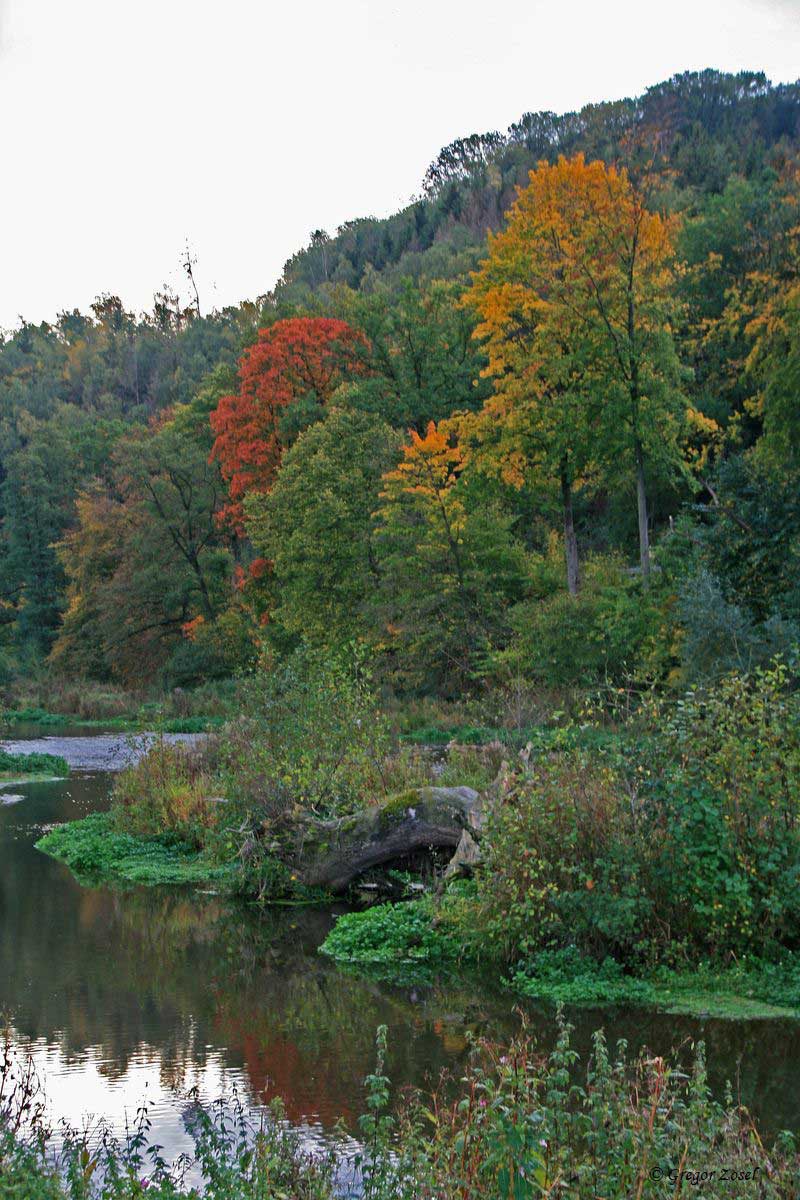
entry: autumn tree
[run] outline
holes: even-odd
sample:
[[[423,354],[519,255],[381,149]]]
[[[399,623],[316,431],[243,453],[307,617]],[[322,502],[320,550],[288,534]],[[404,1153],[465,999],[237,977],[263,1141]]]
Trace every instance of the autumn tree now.
[[[241,525],[243,497],[249,492],[270,490],[284,452],[301,430],[318,418],[335,391],[345,379],[363,370],[357,352],[364,342],[361,336],[342,320],[319,317],[298,317],[279,320],[260,332],[255,343],[246,350],[239,363],[239,391],[223,397],[210,418],[215,437],[212,454],[229,486],[230,502],[226,511],[234,524]]]
[[[413,431],[398,465],[384,476],[377,518],[377,547],[381,586],[377,611],[380,644],[397,659],[399,675],[417,687],[435,686],[456,690],[471,682],[505,632],[508,607],[522,595],[526,577],[525,552],[511,535],[511,520],[485,491],[481,477],[465,470],[465,455],[448,423],[430,423],[423,436]]]
[[[755,395],[761,395],[771,372],[766,368],[772,348],[779,348],[781,330],[791,323],[791,312],[782,313],[783,301],[797,284],[800,265],[797,234],[800,229],[800,173],[794,165],[786,165],[781,171],[759,179],[731,178],[722,193],[704,198],[681,230],[677,247],[683,264],[679,277],[680,294],[686,310],[681,336],[682,347],[694,371],[692,391],[696,404],[725,427],[735,422],[738,436],[745,445],[752,443],[760,432],[761,407]]]
[[[772,299],[747,328],[754,341],[748,361],[748,373],[756,382],[757,390],[750,404],[750,411],[760,419],[764,430],[758,446],[759,457],[771,463],[780,477],[790,475],[796,478],[800,464],[800,281]]]
[[[197,618],[213,623],[230,599],[231,555],[217,517],[226,496],[217,464],[209,462],[207,447],[193,438],[187,414],[181,408],[146,427],[135,427],[115,446],[112,475],[107,487],[97,483],[78,494],[77,523],[57,545],[58,560],[66,574],[68,606],[53,652],[53,663],[77,673],[109,674],[128,682],[154,676],[184,639],[184,628]]]
[[[585,339],[571,312],[550,302],[546,291],[530,269],[527,243],[510,237],[503,246],[495,239],[491,255],[475,278],[466,302],[483,318],[476,332],[486,343],[490,361],[485,373],[494,376],[495,394],[488,398],[480,412],[459,418],[459,435],[464,446],[470,446],[480,469],[497,471],[508,484],[521,489],[534,475],[557,483],[562,506],[567,586],[571,595],[578,594],[580,575],[573,507],[574,490],[587,469],[593,447],[592,431],[598,420],[599,401],[589,384],[590,376]]]
[[[728,305],[743,325],[748,348],[745,377],[752,390],[745,403],[749,415],[757,421],[762,436],[756,452],[763,461],[770,464],[779,477],[796,477],[800,461],[800,281],[800,168],[795,166],[785,171],[777,186],[772,206],[778,210],[779,218],[773,219],[768,251],[764,246],[761,263],[755,265],[743,281],[739,292],[731,295]]]
[[[2,570],[0,600],[8,605],[6,612],[15,614],[15,634],[19,641],[45,654],[52,644],[64,603],[64,576],[53,545],[69,527],[74,514],[74,497],[81,480],[98,472],[120,430],[118,423],[101,418],[93,420],[70,405],[57,404],[48,418],[40,419],[21,409],[9,430],[0,497],[2,536],[0,543],[0,566]]]
[[[644,190],[634,184],[626,171],[577,157],[539,164],[510,211],[505,229],[490,237],[488,258],[474,277],[472,297],[483,319],[476,333],[487,340],[491,368],[510,407],[529,407],[524,424],[536,435],[537,449],[549,464],[568,464],[567,489],[590,447],[593,458],[610,463],[623,458],[631,464],[636,483],[641,571],[646,582],[650,569],[647,463],[674,469],[680,462],[680,433],[687,405],[679,388],[681,374],[671,335],[672,310],[670,265],[673,254],[672,223],[648,209]]]

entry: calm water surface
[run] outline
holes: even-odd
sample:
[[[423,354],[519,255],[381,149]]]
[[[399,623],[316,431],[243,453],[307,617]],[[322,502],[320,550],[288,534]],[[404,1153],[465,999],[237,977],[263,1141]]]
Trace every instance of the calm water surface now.
[[[190,1147],[182,1122],[182,1103],[191,1087],[210,1100],[234,1089],[253,1107],[282,1095],[290,1118],[312,1142],[326,1139],[340,1116],[352,1127],[363,1108],[362,1078],[372,1068],[375,1028],[383,1022],[389,1027],[389,1072],[395,1084],[422,1084],[464,1061],[468,1031],[504,1036],[519,1024],[508,996],[474,988],[399,989],[355,979],[316,954],[333,918],[327,911],[285,908],[259,913],[209,894],[182,890],[81,888],[63,866],[33,849],[43,829],[107,806],[114,770],[139,749],[122,735],[80,736],[77,730],[5,742],[10,747],[62,754],[74,767],[69,781],[0,786],[0,1012],[8,1017],[18,1046],[32,1053],[45,1083],[52,1114],[78,1124],[102,1116],[120,1131],[141,1103],[147,1103],[155,1137],[170,1157]],[[721,1092],[728,1078],[770,1130],[800,1127],[800,1023],[781,1021],[738,1022],[692,1020],[618,1008],[570,1013],[579,1049],[588,1049],[592,1030],[602,1025],[610,1038],[627,1037],[630,1046],[664,1054],[701,1036],[707,1044],[713,1086]],[[532,1009],[528,1019],[546,1045],[553,1041],[553,1012]]]

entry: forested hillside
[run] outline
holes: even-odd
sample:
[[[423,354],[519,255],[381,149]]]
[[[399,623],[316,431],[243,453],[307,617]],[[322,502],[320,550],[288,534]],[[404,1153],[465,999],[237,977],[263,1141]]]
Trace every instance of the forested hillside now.
[[[473,134],[444,147],[403,212],[314,233],[269,294],[212,314],[163,292],[149,314],[132,314],[115,295],[42,324],[23,323],[0,339],[0,780],[4,931],[12,1003],[0,1069],[0,1193],[22,1196],[197,1196],[195,1177],[216,1197],[599,1197],[646,1200],[735,1180],[742,1197],[798,1198],[797,1095],[791,1056],[800,1001],[800,83],[773,87],[761,74],[681,74],[639,96],[564,114],[526,113],[504,133]],[[121,1139],[85,1120],[80,1133],[46,1120],[33,1063],[14,1074],[15,1037],[79,1096],[120,1115],[126,1078],[170,1091],[127,1095],[138,1114]],[[563,1012],[548,1045],[541,1016],[552,1002],[600,1009],[610,1042],[584,1025],[574,1051]],[[406,1086],[417,1053],[425,1073],[450,1063],[432,1100]],[[370,1014],[389,1023],[378,1030],[376,1070],[358,1087]],[[492,1045],[493,1004],[518,1030],[510,1045]],[[205,1116],[205,1088],[242,1087]],[[57,758],[30,735],[52,727]],[[390,1106],[389,1069],[405,1099]]]
[[[443,695],[523,687],[554,692],[685,683],[764,662],[796,643],[799,621],[797,460],[800,426],[800,85],[773,86],[760,74],[679,75],[636,98],[589,106],[577,114],[526,113],[504,133],[472,134],[445,148],[425,174],[420,197],[392,218],[353,220],[330,236],[321,230],[288,263],[272,294],[207,317],[162,294],[150,314],[135,316],[111,295],[50,325],[23,323],[0,343],[0,670],[5,683],[42,670],[140,688],[187,686],[241,672],[267,646],[281,657],[302,643],[327,651],[355,639],[366,646],[392,690]]]

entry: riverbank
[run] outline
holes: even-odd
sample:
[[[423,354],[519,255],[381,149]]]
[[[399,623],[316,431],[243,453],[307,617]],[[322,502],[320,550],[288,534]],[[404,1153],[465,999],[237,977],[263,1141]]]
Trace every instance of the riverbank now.
[[[481,953],[461,940],[445,897],[443,904],[426,897],[400,903],[379,905],[340,916],[320,950],[340,965],[386,982],[407,986],[428,983],[438,975],[461,972],[492,973],[516,999],[555,1005],[561,1003],[580,1007],[619,1006],[638,1007],[676,1015],[736,1020],[773,1019],[800,1020],[800,956],[787,954],[777,963],[750,958],[724,968],[711,962],[698,962],[681,969],[662,967],[632,971],[610,957],[598,962],[574,948],[542,952],[506,967],[489,953]],[[464,921],[463,910],[458,916],[459,925]]]
[[[219,726],[230,716],[235,706],[235,681],[221,680],[188,689],[163,690],[156,688],[133,690],[87,680],[73,680],[49,673],[37,679],[15,679],[4,687],[0,696],[0,724],[12,728],[23,724],[50,730],[73,725],[110,731],[133,732],[146,728],[172,732],[204,732]]]
[[[341,916],[319,950],[345,968],[399,986],[428,985],[443,977],[501,978],[504,989],[515,998],[549,1005],[638,1007],[671,1014],[734,1020],[777,1019],[800,1020],[800,958],[788,954],[781,963],[750,959],[722,969],[712,963],[699,963],[686,968],[631,972],[611,958],[598,962],[573,949],[538,954],[509,968],[465,946],[444,909],[431,896],[395,903],[379,904]],[[119,831],[112,813],[96,813],[51,830],[38,841],[35,848],[66,864],[83,885],[197,886],[227,892],[238,890],[237,862],[223,862],[172,835],[145,837]],[[307,891],[287,873],[285,894],[271,903],[308,903]],[[319,891],[312,898],[317,905],[332,902]]]
[[[77,726],[98,731],[136,733],[146,728],[168,733],[196,733],[207,732],[223,725],[225,718],[221,716],[210,716],[164,717],[157,711],[147,710],[126,716],[102,718],[88,718],[73,714],[57,713],[38,708],[24,708],[4,711],[2,715],[3,723],[12,730],[16,726],[22,725],[49,730],[56,730]]]
[[[795,1019],[800,1008],[800,971],[792,953],[797,944],[796,880],[800,853],[800,696],[783,662],[749,675],[730,675],[702,694],[688,693],[676,703],[654,701],[614,730],[592,723],[540,727],[519,752],[506,743],[450,744],[441,752],[404,746],[362,667],[305,654],[253,677],[242,691],[242,714],[217,737],[184,752],[161,741],[116,778],[113,817],[49,835],[39,844],[81,874],[130,882],[205,882],[225,878],[238,893],[261,903],[293,901],[304,886],[352,900],[429,894],[412,902],[344,917],[326,943],[325,951],[347,966],[382,971],[392,980],[432,971],[474,969],[504,980],[515,995],[537,1002],[638,1005],[678,1014]]]

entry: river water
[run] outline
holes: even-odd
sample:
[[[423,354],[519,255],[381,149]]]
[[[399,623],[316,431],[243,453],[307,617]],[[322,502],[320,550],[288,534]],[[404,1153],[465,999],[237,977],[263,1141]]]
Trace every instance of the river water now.
[[[44,829],[107,806],[114,771],[142,747],[115,735],[82,734],[78,729],[5,742],[10,749],[45,751],[65,756],[74,768],[69,780],[0,786],[0,1008],[20,1049],[31,1053],[44,1082],[52,1116],[80,1125],[101,1116],[120,1132],[141,1104],[147,1104],[153,1135],[170,1158],[191,1147],[181,1116],[189,1088],[210,1100],[234,1091],[254,1109],[279,1094],[289,1117],[311,1144],[327,1140],[341,1117],[352,1130],[363,1107],[363,1078],[372,1067],[375,1030],[380,1023],[389,1026],[389,1073],[395,1085],[424,1084],[465,1061],[468,1032],[505,1037],[519,1024],[509,996],[473,985],[424,989],[395,988],[353,978],[316,953],[335,916],[326,910],[278,908],[262,912],[245,905],[230,905],[214,894],[178,889],[112,889],[79,887],[67,869],[33,848]],[[695,1020],[619,1008],[570,1012],[577,1048],[587,1051],[593,1029],[603,1026],[611,1040],[625,1036],[630,1046],[667,1054],[674,1046],[687,1057],[689,1040],[702,1037],[707,1046],[713,1088],[721,1093],[728,1078],[769,1131],[800,1127],[800,1022]],[[546,1047],[554,1037],[553,1011],[530,1009],[528,1019]]]

